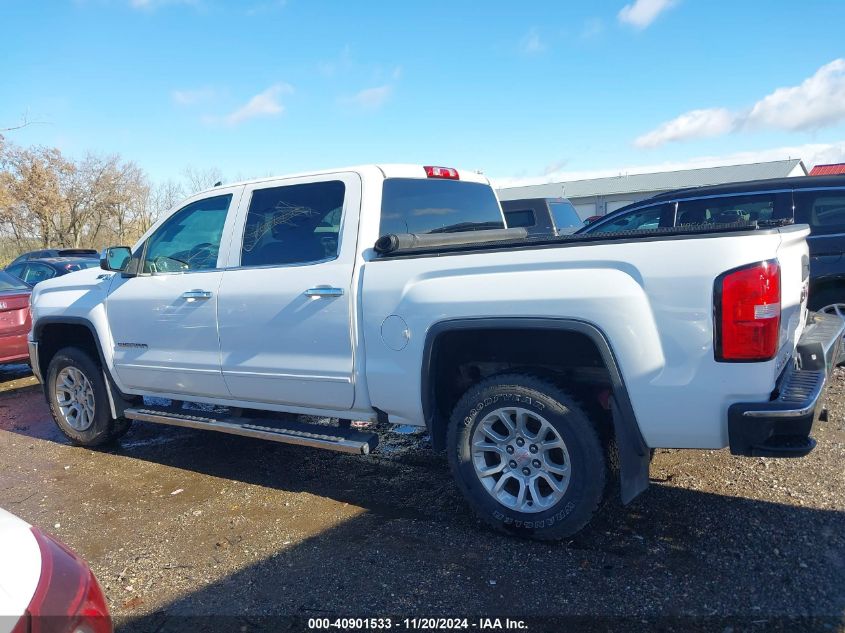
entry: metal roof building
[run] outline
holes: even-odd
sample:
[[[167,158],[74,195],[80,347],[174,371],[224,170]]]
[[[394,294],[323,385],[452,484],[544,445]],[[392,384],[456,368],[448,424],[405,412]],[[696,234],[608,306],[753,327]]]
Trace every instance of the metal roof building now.
[[[668,191],[681,188],[807,175],[807,171],[801,159],[790,159],[777,161],[640,174],[622,174],[618,176],[533,185],[500,189],[498,193],[501,200],[566,197],[573,203],[581,218],[609,213],[629,204]]]
[[[831,164],[817,165],[813,167],[810,173],[811,176],[822,175],[834,175],[845,174],[845,163],[840,163],[836,164]]]

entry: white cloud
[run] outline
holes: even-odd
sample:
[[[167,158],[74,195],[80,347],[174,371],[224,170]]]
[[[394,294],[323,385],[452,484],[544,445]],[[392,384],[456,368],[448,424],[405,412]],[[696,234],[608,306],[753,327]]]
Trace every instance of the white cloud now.
[[[376,110],[383,106],[393,92],[393,87],[389,85],[383,85],[381,86],[364,89],[353,95],[341,99],[342,103],[348,105],[357,107],[366,110]]]
[[[691,111],[662,124],[653,130],[637,138],[634,143],[637,147],[648,148],[655,147],[673,141],[719,136],[729,132],[735,127],[735,117],[729,110],[722,108],[710,108]]]
[[[834,124],[845,118],[845,59],[839,58],[819,68],[816,73],[797,86],[779,88],[756,103],[751,109],[746,118],[746,122],[752,126],[767,127],[790,130],[816,129]]]
[[[188,106],[207,101],[213,99],[216,94],[215,90],[211,88],[198,88],[200,89],[174,90],[171,93],[171,98],[177,105],[184,106]]]
[[[285,83],[279,83],[254,96],[242,106],[222,117],[205,116],[203,120],[207,123],[222,123],[233,126],[248,120],[261,117],[269,117],[281,115],[285,110],[284,106],[280,101],[280,97],[284,94],[289,94],[294,91],[293,87]]]
[[[640,165],[622,165],[611,168],[588,170],[563,170],[534,177],[512,177],[490,178],[496,188],[523,186],[556,182],[657,172],[732,165],[797,158],[801,158],[809,171],[812,165],[845,162],[845,140],[831,143],[818,143],[729,153],[725,155],[696,157],[680,161],[669,161]]]
[[[792,131],[813,130],[833,125],[845,119],[845,59],[839,58],[821,67],[810,77],[797,86],[780,88],[759,100],[747,110],[733,112],[724,108],[715,108],[694,110],[681,115],[638,137],[633,143],[639,147],[656,147],[669,142],[724,135],[737,130],[763,128]]]
[[[628,24],[639,29],[645,29],[663,12],[676,4],[676,0],[635,0],[633,3],[625,5],[619,12],[617,16],[620,22]]]
[[[537,29],[533,27],[522,39],[520,43],[520,48],[523,53],[530,54],[536,54],[546,50],[546,46],[541,38]]]

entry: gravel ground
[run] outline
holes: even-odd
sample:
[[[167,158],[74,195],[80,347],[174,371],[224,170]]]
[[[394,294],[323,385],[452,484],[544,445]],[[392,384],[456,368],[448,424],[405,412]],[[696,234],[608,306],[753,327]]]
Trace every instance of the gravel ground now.
[[[136,631],[186,630],[203,626],[176,626],[182,616],[226,614],[236,617],[230,624],[245,631],[265,616],[285,615],[303,618],[327,616],[624,616],[629,623],[707,622],[721,630],[794,629],[784,617],[798,617],[807,628],[843,629],[845,595],[845,372],[838,370],[829,393],[830,420],[815,429],[819,447],[807,458],[796,460],[734,458],[726,451],[658,451],[652,464],[650,489],[628,507],[610,506],[580,535],[559,545],[527,542],[491,533],[470,516],[449,476],[446,459],[425,449],[425,437],[387,432],[376,455],[364,458],[298,448],[225,435],[137,423],[119,445],[101,452],[70,446],[53,425],[39,389],[22,368],[0,373],[0,505],[59,537],[87,559],[102,584],[119,628]]]

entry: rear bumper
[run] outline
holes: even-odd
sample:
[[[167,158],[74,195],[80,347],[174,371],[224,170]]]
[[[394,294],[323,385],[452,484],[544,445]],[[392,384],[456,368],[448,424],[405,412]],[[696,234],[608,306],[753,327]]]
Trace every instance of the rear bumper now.
[[[823,410],[823,398],[828,377],[839,360],[845,321],[838,317],[811,313],[806,327],[796,347],[796,357],[783,373],[771,400],[764,402],[734,404],[729,407],[728,416],[729,442],[731,453],[746,456],[801,457],[812,451],[816,443],[810,435],[813,426]]]

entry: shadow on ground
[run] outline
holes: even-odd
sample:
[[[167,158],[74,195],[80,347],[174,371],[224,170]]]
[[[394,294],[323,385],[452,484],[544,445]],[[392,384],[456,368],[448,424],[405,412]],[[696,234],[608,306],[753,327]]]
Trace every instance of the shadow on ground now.
[[[392,454],[362,458],[183,429],[138,424],[119,445],[106,449],[122,458],[289,492],[302,492],[364,508],[364,513],[339,523],[321,514],[319,498],[305,504],[306,514],[296,521],[309,523],[312,536],[210,584],[191,576],[189,585],[197,588],[152,613],[119,619],[120,631],[202,630],[223,622],[233,629],[264,623],[282,631],[318,616],[453,615],[736,616],[766,625],[772,616],[827,617],[840,624],[845,607],[845,513],[721,495],[658,482],[626,509],[610,504],[586,530],[570,541],[554,544],[522,541],[492,533],[470,517],[450,478],[444,458],[414,447]],[[2,426],[13,433],[65,444],[65,440],[41,412],[25,423],[5,422]],[[189,619],[219,614],[231,616],[228,621]],[[260,620],[267,616],[293,616],[302,620]],[[226,516],[209,516],[207,520],[225,522]]]

